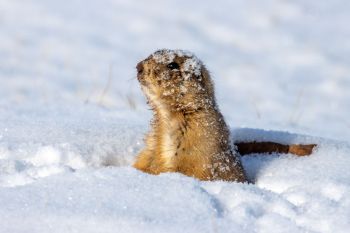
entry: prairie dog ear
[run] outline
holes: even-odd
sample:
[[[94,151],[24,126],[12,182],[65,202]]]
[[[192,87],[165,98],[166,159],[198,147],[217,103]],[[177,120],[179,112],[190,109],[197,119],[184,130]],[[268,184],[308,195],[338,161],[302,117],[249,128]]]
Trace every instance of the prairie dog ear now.
[[[214,96],[214,86],[210,76],[210,74],[209,72],[204,65],[202,65],[201,70],[201,76],[202,82],[204,86],[207,91],[209,96]]]

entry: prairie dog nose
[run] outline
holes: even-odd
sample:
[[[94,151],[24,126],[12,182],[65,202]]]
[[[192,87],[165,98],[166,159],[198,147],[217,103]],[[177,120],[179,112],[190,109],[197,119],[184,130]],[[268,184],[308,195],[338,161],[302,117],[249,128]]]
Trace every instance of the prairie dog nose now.
[[[144,69],[143,66],[143,62],[139,62],[136,67],[138,74],[141,74],[142,73]]]

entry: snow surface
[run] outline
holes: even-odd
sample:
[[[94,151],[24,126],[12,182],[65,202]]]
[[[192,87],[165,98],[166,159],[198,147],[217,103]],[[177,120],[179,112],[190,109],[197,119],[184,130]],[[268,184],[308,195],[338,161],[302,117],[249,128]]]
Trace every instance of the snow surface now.
[[[187,232],[349,232],[350,218],[350,34],[350,2],[345,0],[323,1],[310,0],[218,1],[153,0],[149,1],[109,0],[91,1],[17,0],[3,1],[0,6],[0,232]],[[234,141],[269,140],[284,143],[315,143],[319,145],[312,156],[299,158],[289,155],[259,155],[244,157],[243,162],[249,177],[256,184],[243,184],[223,182],[203,182],[178,174],[147,175],[131,168],[135,155],[143,146],[142,136],[148,130],[151,114],[136,79],[135,64],[160,48],[184,49],[195,53],[206,65],[214,77],[218,103],[231,129]]]

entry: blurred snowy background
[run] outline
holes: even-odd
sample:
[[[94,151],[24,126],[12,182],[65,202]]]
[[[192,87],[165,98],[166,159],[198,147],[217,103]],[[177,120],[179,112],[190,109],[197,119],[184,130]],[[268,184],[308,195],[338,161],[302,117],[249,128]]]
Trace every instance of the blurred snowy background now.
[[[350,2],[345,0],[322,1],[282,0],[187,1],[74,0],[69,1],[39,0],[0,0],[0,187],[0,225],[0,232],[47,232],[51,226],[51,232],[115,232],[115,226],[122,232],[234,232],[240,230],[246,232],[345,232],[350,226],[350,175],[347,170],[350,164],[350,26]],[[218,103],[235,136],[239,138],[247,134],[253,138],[280,137],[286,142],[316,141],[322,144],[314,157],[297,160],[292,157],[251,158],[244,161],[249,174],[256,180],[256,185],[199,182],[176,174],[153,177],[122,166],[130,166],[137,152],[143,146],[142,138],[147,129],[151,115],[136,79],[135,64],[159,48],[182,49],[193,51],[207,66],[215,80]],[[316,137],[308,137],[247,129],[243,127],[311,135]],[[104,168],[108,163],[117,167]],[[173,195],[181,189],[179,196]],[[42,224],[36,221],[43,218]]]

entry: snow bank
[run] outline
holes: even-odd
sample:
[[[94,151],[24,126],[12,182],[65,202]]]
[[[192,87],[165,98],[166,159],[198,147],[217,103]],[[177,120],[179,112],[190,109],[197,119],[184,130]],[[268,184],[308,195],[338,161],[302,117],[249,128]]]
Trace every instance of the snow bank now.
[[[3,232],[83,232],[152,232],[304,232],[346,232],[349,226],[350,206],[350,157],[350,145],[324,141],[311,157],[297,158],[291,155],[253,156],[244,156],[243,163],[250,178],[256,181],[255,185],[223,182],[203,182],[178,174],[164,174],[157,176],[145,174],[129,167],[113,167],[96,169],[68,170],[58,175],[53,175],[24,186],[7,187],[0,188],[0,223]]]
[[[79,109],[73,108],[68,108],[54,109],[47,107],[45,112],[39,115],[36,109],[26,112],[29,114],[21,115],[10,111],[0,116],[0,186],[11,186],[27,184],[41,177],[45,177],[50,175],[68,171],[92,167],[129,165],[133,161],[133,157],[143,145],[143,134],[147,129],[147,125],[140,125],[136,120],[131,117],[126,121],[123,111],[112,112],[101,109],[87,106]]]
[[[87,170],[83,172],[71,173],[42,180],[30,186],[1,190],[1,218],[0,223],[4,232],[20,232],[24,229],[31,232],[78,232],[131,232],[176,232],[180,230],[186,232],[209,232],[210,222],[220,215],[216,201],[210,194],[201,187],[197,181],[177,175],[155,177],[146,175],[130,168],[119,169],[107,168],[96,171]],[[20,225],[16,224],[17,218],[25,219]]]
[[[252,155],[243,157],[243,163],[249,178],[254,184],[243,184],[223,182],[203,182],[178,174],[164,174],[157,176],[142,173],[130,167],[136,153],[142,145],[139,141],[145,129],[130,121],[120,120],[112,126],[106,121],[101,122],[96,126],[90,123],[91,119],[87,118],[79,123],[66,121],[61,127],[45,123],[47,129],[56,131],[52,139],[45,129],[35,130],[36,134],[29,137],[11,132],[2,137],[16,147],[4,147],[2,142],[0,158],[1,179],[0,198],[0,225],[3,232],[102,232],[139,232],[312,232],[345,232],[350,226],[348,219],[350,215],[350,156],[350,147],[348,143],[288,133],[239,128],[232,131],[235,138],[241,141],[248,135],[255,140],[280,138],[280,142],[295,143],[302,141],[317,142],[319,145],[310,157],[296,157],[292,155]],[[44,144],[55,138],[58,142],[49,146]],[[62,146],[61,137],[68,141]],[[42,141],[44,145],[32,142]],[[76,132],[81,132],[78,138]]]

